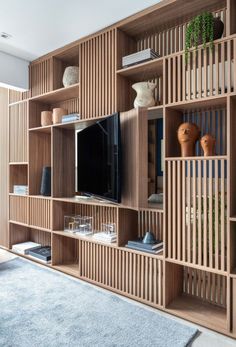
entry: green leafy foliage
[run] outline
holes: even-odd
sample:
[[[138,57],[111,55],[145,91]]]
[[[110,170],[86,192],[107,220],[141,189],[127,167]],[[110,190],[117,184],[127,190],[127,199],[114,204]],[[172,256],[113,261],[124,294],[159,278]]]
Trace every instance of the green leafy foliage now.
[[[206,47],[208,42],[209,42],[210,46],[211,49],[213,49],[214,27],[213,28],[214,21],[213,23],[214,18],[211,12],[202,12],[204,13],[200,14],[192,19],[187,28],[185,36],[185,60],[186,64],[188,63],[189,51],[189,50],[193,45],[197,50],[198,46],[200,40],[201,41],[205,50]]]

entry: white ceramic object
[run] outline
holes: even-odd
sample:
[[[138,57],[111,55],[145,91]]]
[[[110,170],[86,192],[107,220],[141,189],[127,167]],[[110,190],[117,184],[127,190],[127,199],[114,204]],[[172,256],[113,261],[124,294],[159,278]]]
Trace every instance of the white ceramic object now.
[[[134,101],[134,106],[135,108],[142,107],[148,107],[155,106],[155,101],[153,96],[153,92],[157,85],[155,83],[149,82],[139,82],[132,85],[132,88],[136,91],[137,95]]]
[[[63,76],[63,80],[62,80],[64,87],[67,87],[71,85],[75,84],[79,82],[79,67],[77,66],[67,66],[65,70]]]

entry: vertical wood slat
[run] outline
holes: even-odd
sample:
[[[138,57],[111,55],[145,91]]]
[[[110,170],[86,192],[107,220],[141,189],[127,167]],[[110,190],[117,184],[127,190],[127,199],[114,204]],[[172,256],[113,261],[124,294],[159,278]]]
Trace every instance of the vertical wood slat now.
[[[9,217],[11,221],[18,222],[23,224],[28,225],[28,219],[29,221],[28,214],[28,197],[26,196],[10,196],[9,199]]]
[[[209,267],[221,271],[227,271],[227,264],[226,260],[227,256],[227,233],[226,218],[227,214],[226,199],[226,182],[227,176],[225,159],[206,159],[167,159],[167,175],[168,179],[167,188],[167,195],[171,197],[171,206],[168,200],[168,217],[169,223],[167,222],[168,247],[167,256],[172,259],[186,263],[198,265],[207,268]],[[182,246],[182,253],[180,250],[178,244],[180,237],[178,228],[181,224]],[[178,183],[178,188],[176,194],[176,178]],[[182,161],[182,168],[177,162]],[[182,183],[179,182],[182,175]]]
[[[97,282],[97,283],[116,290],[125,292],[129,296],[138,298],[147,303],[150,303],[156,306],[163,306],[163,300],[162,296],[163,290],[163,265],[161,260],[146,256],[142,254],[138,254],[103,245],[96,245],[92,242],[80,240],[81,244],[82,253],[80,257],[81,261],[80,265],[81,271],[81,276],[86,279]],[[97,267],[98,260],[99,259],[99,264]]]
[[[29,225],[35,227],[33,226],[48,230],[51,230],[51,200],[49,199],[37,198],[29,197]]]
[[[184,266],[184,273],[183,292],[185,295],[189,295],[218,306],[221,307],[226,308],[227,293],[226,292],[226,285],[227,277],[221,275],[208,272],[201,270],[191,268]]]
[[[144,237],[145,234],[147,230],[151,230],[155,236],[156,239],[163,240],[163,215],[162,211],[159,211],[142,209],[139,211],[138,218],[138,237]]]
[[[110,114],[116,110],[115,98],[111,91],[112,86],[114,86],[116,77],[116,68],[114,63],[115,59],[115,29],[112,29],[80,44],[80,67],[83,72],[81,78],[81,86],[85,87],[80,88],[81,104],[81,116],[86,119]]]
[[[166,59],[168,67],[168,71],[167,80],[168,84],[167,97],[167,103],[170,104],[177,102],[188,100],[192,100],[210,97],[221,94],[230,93],[235,91],[234,84],[235,69],[234,68],[234,60],[232,60],[232,52],[235,52],[235,46],[234,39],[227,39],[214,45],[213,50],[208,47],[190,51],[187,64],[185,63],[184,54],[177,54]],[[176,92],[176,77],[181,75],[182,71],[182,84],[179,83]],[[182,69],[179,59],[182,58]]]
[[[9,135],[10,139],[9,146],[10,153],[9,154],[9,162],[28,162],[28,145],[27,141],[28,135],[27,133],[28,129],[28,117],[27,106],[28,108],[27,102],[23,102],[9,107]]]
[[[30,65],[30,81],[31,91],[32,97],[35,96],[46,93],[52,90],[52,86],[53,87],[51,82],[53,77],[53,69],[52,58],[48,58],[46,59]]]

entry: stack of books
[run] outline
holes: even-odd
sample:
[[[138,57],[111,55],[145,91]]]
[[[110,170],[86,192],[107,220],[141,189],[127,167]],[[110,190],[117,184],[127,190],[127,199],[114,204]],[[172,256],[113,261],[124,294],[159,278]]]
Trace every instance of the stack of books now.
[[[80,120],[80,114],[76,113],[72,113],[67,115],[62,116],[62,123],[71,122],[75,121]]]
[[[40,261],[47,264],[51,262],[51,246],[41,246],[30,250],[28,253],[29,256],[33,258],[35,258]]]
[[[33,242],[22,242],[24,243],[19,243],[12,246],[12,250],[17,253],[24,255],[28,255],[30,251],[42,246],[40,244]]]
[[[163,241],[157,240],[156,241],[156,242],[151,244],[147,243],[143,243],[142,240],[138,239],[139,240],[132,241],[128,241],[128,243],[125,247],[141,251],[143,251],[148,253],[157,254],[163,251]]]
[[[26,185],[14,185],[13,188],[13,192],[14,194],[23,195],[28,195],[28,186]]]
[[[115,233],[97,232],[99,233],[95,233],[93,236],[94,239],[99,241],[108,243],[112,243],[117,241],[117,234]]]
[[[152,49],[150,48],[143,50],[130,55],[124,56],[122,59],[122,68],[127,67],[141,63],[161,57]]]

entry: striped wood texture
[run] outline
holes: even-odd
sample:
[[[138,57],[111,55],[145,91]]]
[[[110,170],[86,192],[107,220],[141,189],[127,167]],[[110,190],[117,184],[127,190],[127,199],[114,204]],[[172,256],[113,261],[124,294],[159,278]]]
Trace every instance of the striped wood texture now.
[[[29,221],[28,214],[28,197],[26,196],[15,196],[11,195],[10,197],[9,195],[9,217],[11,221],[18,222],[23,224],[28,225],[28,219]]]
[[[13,105],[15,106],[10,106],[9,111],[9,132],[10,140],[9,145],[10,149],[9,160],[11,162],[28,162],[28,135],[27,137],[28,126],[27,101],[19,104]]]
[[[51,205],[52,203],[50,199],[44,198],[46,199],[39,197],[40,198],[29,197],[29,225],[33,227],[36,227],[48,230],[52,230],[51,223],[51,213],[52,213],[51,209]]]

